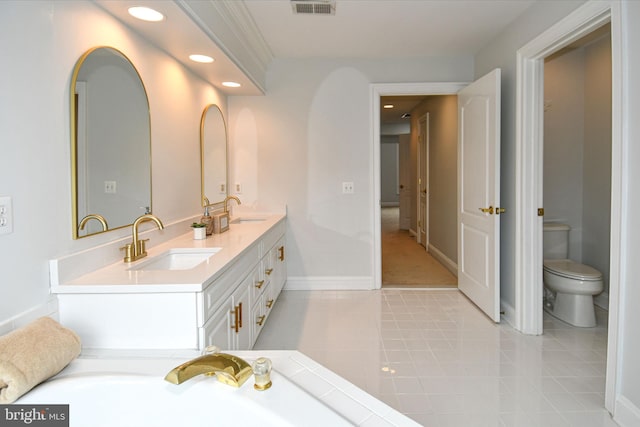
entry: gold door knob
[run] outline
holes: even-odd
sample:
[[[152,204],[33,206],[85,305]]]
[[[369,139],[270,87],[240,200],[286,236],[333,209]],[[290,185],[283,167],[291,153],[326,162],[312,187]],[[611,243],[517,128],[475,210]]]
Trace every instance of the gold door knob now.
[[[497,216],[498,215],[502,214],[506,212],[506,210],[507,209],[503,208],[496,207],[496,208],[495,212]]]
[[[478,208],[484,213],[493,214],[494,210],[495,209],[491,206],[488,208]]]

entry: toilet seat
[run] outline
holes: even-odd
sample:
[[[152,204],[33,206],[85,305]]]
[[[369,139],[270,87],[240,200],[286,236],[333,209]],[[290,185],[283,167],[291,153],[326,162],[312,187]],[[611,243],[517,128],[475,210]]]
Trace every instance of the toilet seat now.
[[[594,268],[568,259],[552,259],[543,261],[543,269],[552,274],[571,279],[583,281],[598,281],[602,280],[602,273]]]

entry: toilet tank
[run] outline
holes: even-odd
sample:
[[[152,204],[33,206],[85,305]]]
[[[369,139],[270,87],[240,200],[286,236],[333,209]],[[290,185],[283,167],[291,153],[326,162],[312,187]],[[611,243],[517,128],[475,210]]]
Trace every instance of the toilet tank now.
[[[543,259],[568,259],[569,243],[569,235],[570,227],[566,224],[549,222],[551,223],[544,223],[543,228]]]

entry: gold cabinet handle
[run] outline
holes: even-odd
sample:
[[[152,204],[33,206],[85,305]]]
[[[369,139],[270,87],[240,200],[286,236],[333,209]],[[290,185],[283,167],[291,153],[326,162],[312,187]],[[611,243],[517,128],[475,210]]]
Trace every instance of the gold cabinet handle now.
[[[495,209],[491,206],[488,208],[478,208],[484,213],[493,214],[494,210]]]
[[[279,258],[280,261],[284,261],[284,246],[282,246],[278,248],[279,253],[280,253],[278,258]]]
[[[258,321],[255,323],[259,326],[262,326],[266,317],[266,315],[263,315],[258,317]]]
[[[259,280],[261,281],[256,282],[255,287],[258,289],[262,289],[260,288],[264,285],[265,281],[263,280]]]
[[[239,328],[243,327],[242,326],[242,304],[240,301],[238,308],[239,306]]]
[[[266,306],[267,308],[271,308],[274,302],[274,301],[275,300],[271,299],[267,301]]]
[[[235,323],[234,325],[231,325],[231,329],[234,329],[237,334],[239,331],[239,307],[235,305],[234,309],[231,310],[231,314],[234,315],[234,319]]]
[[[273,270],[271,267],[270,269],[266,269],[265,272],[268,276],[269,275],[273,272]]]

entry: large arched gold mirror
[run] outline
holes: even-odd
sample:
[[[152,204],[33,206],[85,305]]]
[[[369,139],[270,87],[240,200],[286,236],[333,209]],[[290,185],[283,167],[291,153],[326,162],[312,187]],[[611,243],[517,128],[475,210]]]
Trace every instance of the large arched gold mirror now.
[[[142,214],[151,212],[151,146],[149,105],[146,90],[137,70],[123,53],[111,47],[97,47],[86,52],[78,61],[73,72],[70,91],[71,125],[73,238],[79,238],[127,226]]]
[[[227,139],[226,124],[222,112],[218,106],[214,104],[210,104],[204,109],[201,120],[200,138],[201,146],[201,198],[202,206],[223,202],[227,195],[228,188],[227,177]]]

